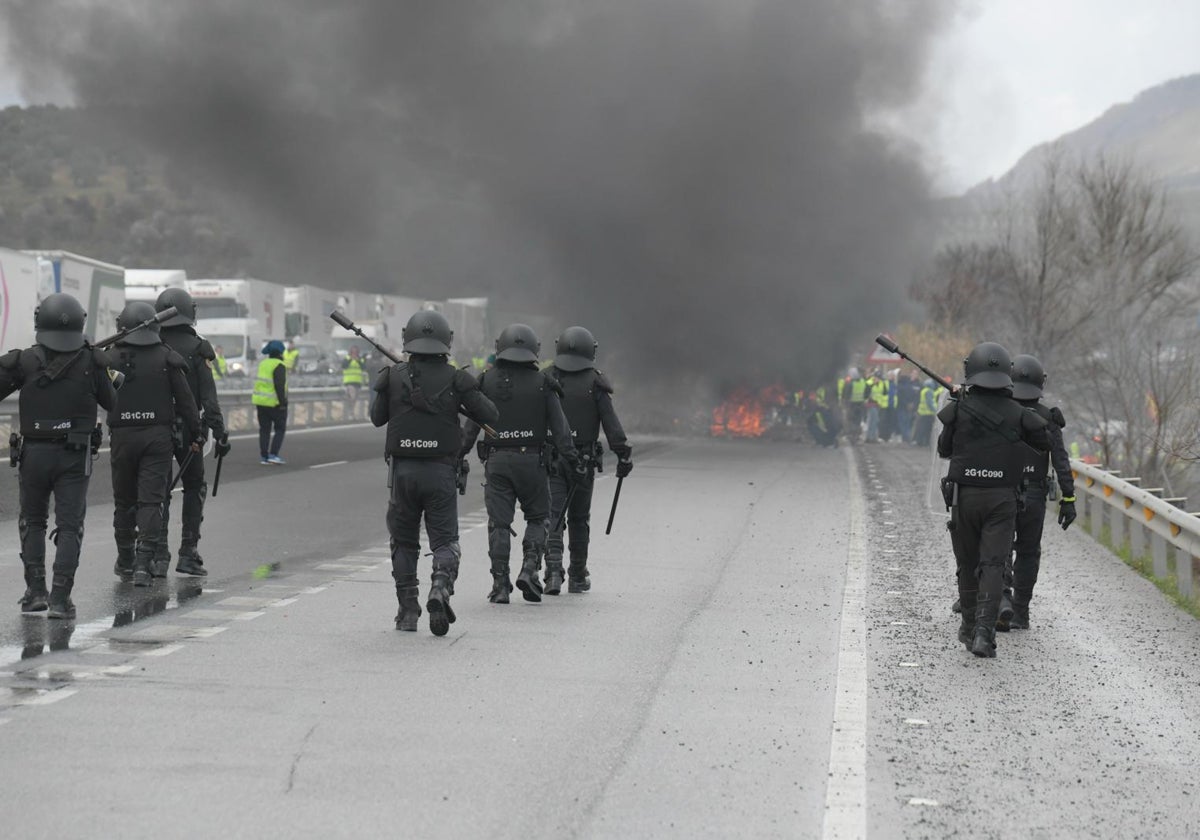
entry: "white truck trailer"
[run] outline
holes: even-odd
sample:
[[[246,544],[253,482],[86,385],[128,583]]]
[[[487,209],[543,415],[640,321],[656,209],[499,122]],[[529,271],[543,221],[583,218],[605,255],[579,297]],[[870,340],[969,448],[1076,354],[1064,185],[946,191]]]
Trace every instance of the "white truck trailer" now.
[[[37,257],[23,252],[0,248],[0,353],[30,347],[34,342],[34,313],[40,299],[46,295],[52,286],[52,277],[49,273],[49,265],[41,266]],[[48,273],[43,278],[43,269]]]
[[[187,281],[187,287],[197,305],[197,319],[251,319],[256,321],[268,338],[285,339],[285,294],[283,285],[255,279],[244,278],[240,279],[200,279]]]
[[[332,331],[334,324],[328,315],[338,307],[338,293],[312,286],[288,287],[285,291],[285,308],[286,334],[287,338],[296,340],[298,344],[313,344],[324,352],[332,349]]]
[[[124,267],[64,251],[29,251],[39,261],[42,298],[51,293],[66,293],[78,298],[88,314],[85,329],[86,338],[93,341],[112,335],[117,331],[116,320],[125,304]]]
[[[184,269],[125,269],[125,296],[127,301],[143,301],[154,303],[162,292],[169,288],[187,289],[187,275]]]

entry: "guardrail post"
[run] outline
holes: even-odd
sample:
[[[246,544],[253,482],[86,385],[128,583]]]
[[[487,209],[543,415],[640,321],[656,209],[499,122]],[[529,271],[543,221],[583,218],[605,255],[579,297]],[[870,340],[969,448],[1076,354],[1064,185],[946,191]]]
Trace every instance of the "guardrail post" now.
[[[1111,543],[1114,550],[1119,551],[1124,545],[1125,540],[1124,525],[1126,518],[1123,506],[1123,500],[1118,499],[1118,504],[1110,505],[1111,515],[1110,525]]]
[[[1177,548],[1175,552],[1176,558],[1176,575],[1179,592],[1185,598],[1191,598],[1193,594],[1193,571],[1194,559],[1190,553]]]
[[[1131,556],[1134,560],[1140,559],[1145,554],[1145,530],[1140,520],[1132,517],[1129,521],[1129,533]]]
[[[1103,525],[1103,515],[1104,503],[1101,497],[1097,495],[1095,496],[1089,496],[1088,504],[1089,518],[1089,528],[1093,537],[1098,541],[1101,537]]]
[[[1151,542],[1151,552],[1154,577],[1166,578],[1168,573],[1167,558],[1167,545],[1165,539],[1160,535],[1155,532],[1151,532],[1150,538]]]

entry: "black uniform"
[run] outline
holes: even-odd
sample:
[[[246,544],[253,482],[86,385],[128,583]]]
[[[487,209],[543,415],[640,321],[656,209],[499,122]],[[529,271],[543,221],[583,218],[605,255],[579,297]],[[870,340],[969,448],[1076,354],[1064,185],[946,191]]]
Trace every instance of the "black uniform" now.
[[[452,592],[459,566],[458,519],[455,470],[461,445],[460,411],[482,423],[494,423],[499,415],[493,403],[479,391],[478,383],[470,374],[453,368],[442,355],[412,355],[409,362],[382,370],[372,386],[376,394],[371,406],[371,419],[375,426],[387,425],[386,450],[390,468],[387,520],[392,552],[392,572],[400,605],[399,626],[406,614],[413,617],[411,624],[401,629],[415,629],[415,618],[419,616],[417,564],[420,553],[419,529],[423,514],[433,561],[432,585]],[[446,620],[454,620],[452,610]]]
[[[937,417],[945,425],[937,441],[938,455],[951,460],[947,480],[957,486],[957,503],[951,519],[951,537],[957,563],[957,575],[963,622],[959,637],[979,656],[993,656],[995,627],[1004,583],[1004,570],[1011,551],[1018,504],[1018,490],[1029,445],[1044,452],[1049,446],[1045,419],[1014,402],[1009,389],[987,389],[975,386],[943,408]]]
[[[522,571],[517,582],[527,600],[541,601],[541,584],[536,578],[541,555],[545,549],[549,527],[550,497],[547,477],[548,455],[546,444],[549,437],[562,457],[575,468],[578,456],[560,401],[560,388],[554,378],[539,370],[534,362],[516,362],[498,359],[495,367],[479,376],[481,392],[495,403],[500,415],[494,427],[498,437],[484,441],[485,469],[485,498],[489,519],[489,550],[494,584],[490,599],[497,603],[507,603],[512,587],[509,575],[510,529],[518,500],[526,519]],[[460,455],[469,453],[481,430],[478,424],[468,421]]]
[[[218,441],[226,438],[226,430],[210,365],[215,360],[215,353],[210,343],[197,335],[193,327],[188,324],[161,328],[161,342],[181,356],[187,365],[187,382],[194,401],[202,413],[203,436],[209,429]],[[189,462],[181,477],[183,501],[182,508],[182,529],[178,571],[194,574],[205,574],[197,549],[207,491],[203,457],[198,453]],[[169,541],[170,499],[168,495],[163,506],[163,525],[155,551],[154,576],[165,576],[170,560]],[[174,453],[175,460],[182,466],[191,447],[179,446]]]
[[[1064,499],[1074,499],[1074,480],[1062,433],[1066,421],[1060,409],[1045,406],[1037,399],[1018,401],[1021,405],[1038,413],[1046,422],[1046,429],[1049,440],[1049,452],[1029,451],[1025,467],[1024,509],[1017,514],[1014,558],[1008,583],[1016,615],[1013,626],[1024,629],[1028,627],[1028,611],[1040,566],[1040,549],[1046,509],[1049,466],[1053,467]]]
[[[29,611],[46,609],[45,544],[50,496],[55,500],[53,587],[63,593],[62,606],[67,606],[79,559],[86,509],[86,496],[91,473],[91,438],[97,422],[97,405],[111,411],[115,401],[115,392],[106,370],[110,362],[106,352],[84,345],[80,350],[57,352],[39,344],[28,349],[12,351],[0,358],[0,400],[19,389],[20,434],[23,441],[19,463],[21,555],[27,589],[21,605]]]
[[[551,505],[551,528],[547,542],[546,591],[555,593],[561,584],[564,530],[569,528],[569,587],[571,591],[586,591],[590,586],[587,565],[590,536],[590,519],[594,474],[600,463],[602,451],[598,438],[602,428],[610,449],[622,461],[629,461],[632,451],[612,403],[613,386],[602,372],[593,368],[572,372],[553,367],[549,372],[562,389],[562,406],[586,476],[581,482],[573,475],[564,475],[565,467],[554,458],[550,479]],[[566,516],[561,516],[573,482],[576,486]],[[560,528],[553,527],[561,518]],[[558,581],[551,580],[557,573]]]
[[[118,396],[116,408],[109,414],[114,511],[114,531],[118,552],[116,572],[123,580],[132,579],[137,586],[149,586],[155,549],[161,531],[163,507],[172,472],[172,456],[176,447],[173,432],[176,416],[182,421],[183,441],[191,443],[200,441],[200,417],[187,382],[187,365],[183,357],[163,344],[136,345],[119,341],[114,352],[115,368],[125,374],[125,381]]]

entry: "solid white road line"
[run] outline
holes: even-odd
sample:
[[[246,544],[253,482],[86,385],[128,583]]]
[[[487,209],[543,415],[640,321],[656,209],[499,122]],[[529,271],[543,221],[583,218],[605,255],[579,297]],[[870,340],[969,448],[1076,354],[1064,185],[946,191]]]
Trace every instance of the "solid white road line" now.
[[[862,489],[853,447],[844,447],[843,451],[847,464],[850,521],[845,583],[840,624],[836,691],[823,831],[822,838],[864,838],[866,834],[866,687],[867,681],[865,607],[866,520]]]
[[[337,461],[324,463],[310,466],[309,469],[320,469],[333,466],[342,465],[349,463],[347,460],[339,460]]]

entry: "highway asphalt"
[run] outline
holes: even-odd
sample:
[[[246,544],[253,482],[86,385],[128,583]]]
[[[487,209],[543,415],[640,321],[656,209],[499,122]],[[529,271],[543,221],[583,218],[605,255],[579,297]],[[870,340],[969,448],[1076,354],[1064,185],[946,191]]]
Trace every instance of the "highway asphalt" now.
[[[642,441],[611,537],[602,533],[615,482],[609,474],[598,481],[593,519],[592,593],[491,605],[478,469],[462,506],[463,567],[453,602],[459,619],[445,638],[398,632],[388,563],[380,431],[359,427],[297,436],[285,448],[286,468],[239,464],[210,511],[202,550],[213,574],[201,583],[177,577],[139,594],[111,577],[110,505],[93,508],[75,625],[19,616],[15,522],[0,532],[0,585],[12,612],[0,616],[0,773],[5,834],[16,837],[406,836],[477,837],[1184,837],[1200,835],[1195,776],[1200,736],[1200,630],[1152,587],[1077,531],[1048,533],[1032,631],[1002,636],[997,660],[977,660],[954,641],[953,568],[941,513],[928,500],[929,452],[887,445],[846,452],[790,444],[693,440]]]

